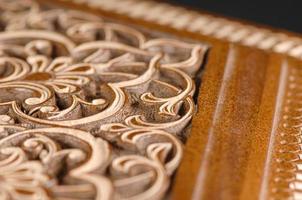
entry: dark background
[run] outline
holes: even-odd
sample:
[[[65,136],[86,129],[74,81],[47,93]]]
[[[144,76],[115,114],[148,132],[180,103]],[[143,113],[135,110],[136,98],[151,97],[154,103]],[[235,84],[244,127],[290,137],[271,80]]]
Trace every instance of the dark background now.
[[[235,1],[227,0],[168,0],[171,2],[175,3],[196,9],[200,9],[221,15],[246,20],[260,24],[267,25],[271,26],[275,28],[284,29],[299,33],[302,33],[302,0],[261,0],[248,0]]]

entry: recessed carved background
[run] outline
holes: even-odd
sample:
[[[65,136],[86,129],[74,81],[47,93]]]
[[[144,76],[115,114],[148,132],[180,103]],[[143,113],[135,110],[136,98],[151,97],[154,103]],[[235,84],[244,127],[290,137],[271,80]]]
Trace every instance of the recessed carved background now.
[[[176,39],[155,37],[152,33],[144,33],[129,26],[105,21],[99,17],[73,10],[41,8],[37,3],[29,1],[0,0],[0,124],[0,199],[34,200],[49,199],[65,200],[72,199],[159,199],[164,196],[169,186],[170,180],[182,157],[182,140],[185,136],[185,129],[190,121],[195,107],[192,97],[196,91],[192,79],[199,70],[207,47],[203,45],[184,42]]]

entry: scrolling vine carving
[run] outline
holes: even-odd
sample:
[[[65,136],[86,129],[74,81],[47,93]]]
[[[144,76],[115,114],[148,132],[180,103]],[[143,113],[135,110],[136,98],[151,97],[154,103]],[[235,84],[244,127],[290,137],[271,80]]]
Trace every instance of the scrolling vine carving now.
[[[0,7],[0,138],[0,199],[59,199],[162,199],[168,189],[171,176],[179,164],[182,156],[182,144],[181,139],[194,111],[194,102],[192,98],[195,90],[193,78],[200,68],[207,46],[202,44],[193,44],[170,38],[159,38],[126,25],[110,22],[96,16],[72,10],[45,8],[32,1],[0,0]]]

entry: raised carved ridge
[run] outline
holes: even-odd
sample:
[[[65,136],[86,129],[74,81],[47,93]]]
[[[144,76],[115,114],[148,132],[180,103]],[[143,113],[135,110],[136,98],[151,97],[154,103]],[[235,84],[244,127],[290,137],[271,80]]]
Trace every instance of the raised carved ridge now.
[[[186,136],[186,129],[195,109],[193,98],[195,87],[192,79],[200,69],[207,46],[202,44],[193,44],[169,38],[159,38],[151,33],[140,31],[125,25],[109,22],[99,17],[77,11],[45,8],[34,2],[21,0],[17,1],[3,0],[0,3],[0,177],[0,198],[21,200],[28,199],[137,199],[160,199],[164,197],[171,181],[171,176],[179,165],[182,155],[182,141]]]

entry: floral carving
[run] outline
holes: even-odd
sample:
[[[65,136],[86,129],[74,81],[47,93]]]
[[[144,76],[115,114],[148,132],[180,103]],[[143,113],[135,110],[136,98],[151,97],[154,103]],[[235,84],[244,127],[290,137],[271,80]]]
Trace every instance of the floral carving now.
[[[78,11],[48,8],[31,1],[10,1],[2,0],[0,4],[0,82],[0,195],[1,199],[124,199],[160,199],[164,197],[171,181],[171,176],[179,165],[182,155],[182,144],[181,139],[194,111],[193,96],[195,92],[193,79],[200,69],[207,46],[202,44],[188,43],[175,39],[159,37],[156,33],[141,31],[126,25],[107,21],[99,17]]]
[[[90,173],[97,170],[103,170],[109,162],[110,150],[107,142],[99,138],[95,138],[87,132],[74,129],[60,128],[46,128],[21,131],[18,130],[13,134],[1,139],[0,144],[0,170],[0,181],[1,185],[0,192],[1,199],[51,199],[51,197],[57,199],[70,196],[78,196],[78,199],[84,199],[89,196],[91,197],[95,196],[99,199],[108,199],[111,194],[111,183],[104,177],[100,174],[96,173],[92,175]],[[89,184],[94,184],[94,187]]]

